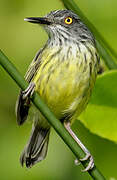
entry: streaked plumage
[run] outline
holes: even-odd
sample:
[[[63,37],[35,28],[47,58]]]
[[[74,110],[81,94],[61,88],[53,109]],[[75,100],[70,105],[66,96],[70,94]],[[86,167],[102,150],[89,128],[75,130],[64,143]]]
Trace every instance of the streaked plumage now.
[[[35,91],[39,93],[39,94],[58,119],[60,119],[62,122],[67,121],[73,122],[80,114],[85,108],[89,100],[95,82],[98,69],[99,59],[95,46],[95,41],[92,34],[84,24],[83,24],[78,16],[72,12],[68,10],[57,10],[59,11],[54,11],[45,16],[46,20],[48,20],[48,25],[44,20],[44,26],[49,36],[49,38],[44,48],[39,51],[30,66],[27,72],[25,77],[28,82],[35,82]],[[21,157],[21,161],[22,165],[25,161],[27,167],[30,167],[37,162],[45,158],[47,149],[48,141],[50,130],[50,126],[47,122],[45,118],[39,113],[35,119],[34,128],[29,143],[26,147]],[[31,104],[28,96],[24,101],[21,92],[19,98],[17,105],[17,116],[18,124],[22,124],[27,118],[29,108]],[[70,25],[65,24],[63,20],[67,17],[71,17],[73,19],[73,23]],[[31,18],[28,18],[29,22],[31,22]]]

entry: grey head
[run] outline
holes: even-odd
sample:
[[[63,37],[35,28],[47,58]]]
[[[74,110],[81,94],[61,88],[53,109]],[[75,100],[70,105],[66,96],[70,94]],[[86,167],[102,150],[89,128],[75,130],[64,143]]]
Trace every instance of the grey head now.
[[[57,41],[58,39],[62,41],[62,40],[65,41],[83,42],[89,41],[89,42],[94,44],[95,42],[94,38],[92,34],[86,26],[80,19],[78,15],[77,15],[73,12],[69,10],[54,10],[56,11],[51,11],[50,13],[43,17],[31,17],[24,19],[29,22],[43,25],[43,26],[47,32],[49,36],[49,39]]]

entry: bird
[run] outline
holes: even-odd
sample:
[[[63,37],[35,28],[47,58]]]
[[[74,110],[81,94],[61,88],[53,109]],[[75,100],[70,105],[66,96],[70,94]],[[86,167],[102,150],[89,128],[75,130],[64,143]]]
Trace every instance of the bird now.
[[[27,168],[29,168],[46,158],[48,146],[51,126],[41,112],[35,108],[31,101],[30,97],[33,95],[34,91],[38,93],[42,99],[47,105],[54,114],[60,121],[69,133],[79,145],[86,155],[79,161],[84,161],[89,160],[88,166],[83,171],[88,171],[94,167],[94,161],[92,156],[88,149],[84,145],[72,130],[71,126],[73,123],[85,109],[90,99],[92,92],[95,83],[100,62],[100,58],[97,51],[95,38],[86,25],[82,21],[79,16],[70,10],[65,9],[61,10],[55,10],[50,12],[46,15],[42,17],[28,17],[23,20],[42,26],[48,35],[48,39],[44,46],[39,50],[30,65],[25,75],[25,78],[29,85],[24,91],[20,90],[16,105],[16,113],[17,121],[18,125],[22,125],[29,117],[32,111],[32,130],[31,135],[28,142],[25,147],[20,157],[20,161],[22,166],[25,164]]]

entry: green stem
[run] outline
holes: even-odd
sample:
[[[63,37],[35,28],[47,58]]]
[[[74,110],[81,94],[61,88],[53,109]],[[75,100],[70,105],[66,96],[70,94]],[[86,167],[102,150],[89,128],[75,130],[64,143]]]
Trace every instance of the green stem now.
[[[53,127],[59,135],[71,150],[78,159],[80,159],[84,157],[85,155],[83,151],[82,151],[78,145],[70,135],[59,120],[57,119],[56,118],[52,112],[51,112],[47,106],[41,99],[39,95],[35,92],[32,98],[31,99],[34,104],[40,111],[45,117],[48,121]],[[1,65],[8,73],[14,80],[20,88],[24,90],[28,85],[24,78],[21,75],[15,67],[3,53],[0,49],[0,63]],[[91,176],[93,179],[98,180],[104,180],[105,178],[103,176],[95,166],[93,169],[88,172]],[[87,162],[81,162],[84,167],[88,166],[87,165]]]
[[[114,50],[107,42],[103,37],[97,30],[95,27],[85,16],[77,5],[73,0],[62,0],[62,1],[64,5],[67,9],[72,10],[77,14],[78,14],[78,15],[91,31],[94,35],[97,40],[96,43],[97,41],[97,48],[99,52],[101,57],[102,57],[105,62],[105,63],[109,69],[117,69],[117,65],[113,59],[110,55],[111,54],[112,55],[117,59],[117,54]],[[110,53],[109,55],[108,51],[109,51]],[[107,48],[108,50],[107,52]]]

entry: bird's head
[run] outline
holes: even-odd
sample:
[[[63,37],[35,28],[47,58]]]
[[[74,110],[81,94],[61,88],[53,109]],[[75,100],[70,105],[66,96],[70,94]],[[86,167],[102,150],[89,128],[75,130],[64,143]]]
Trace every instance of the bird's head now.
[[[29,17],[23,20],[30,22],[30,23],[34,23],[38,24],[43,25],[49,35],[50,38],[56,40],[54,39],[58,39],[62,40],[62,39],[66,40],[81,41],[85,41],[89,40],[93,42],[94,40],[92,33],[88,30],[88,29],[83,23],[80,19],[78,15],[69,10],[56,10],[51,12],[45,16],[43,17]]]

